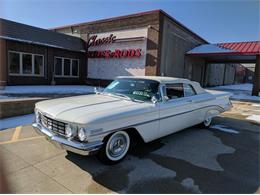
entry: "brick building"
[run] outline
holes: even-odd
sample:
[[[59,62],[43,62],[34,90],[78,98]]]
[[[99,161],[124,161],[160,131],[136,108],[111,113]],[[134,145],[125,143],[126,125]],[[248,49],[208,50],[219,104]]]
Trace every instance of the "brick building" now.
[[[207,66],[208,62],[206,58],[199,56],[187,54],[193,49],[202,45],[208,45],[209,43],[198,35],[170,16],[162,10],[155,10],[151,11],[106,19],[96,21],[58,27],[46,30],[2,19],[0,19],[0,85],[41,84],[98,84],[105,85],[117,76],[121,75],[157,75],[187,78],[199,82],[203,85],[208,85],[213,82],[212,85],[229,84],[233,82],[228,75],[220,75],[224,78],[213,78],[217,81],[208,81],[209,75],[213,73]],[[218,69],[224,69],[221,74],[234,74],[235,69],[217,66]],[[229,78],[226,83],[224,77]],[[217,73],[213,77],[218,77]],[[218,81],[223,79],[223,83]]]

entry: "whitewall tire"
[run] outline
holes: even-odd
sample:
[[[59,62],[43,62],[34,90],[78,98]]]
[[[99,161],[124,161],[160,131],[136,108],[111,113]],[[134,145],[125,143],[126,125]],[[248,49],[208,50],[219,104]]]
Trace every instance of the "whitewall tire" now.
[[[130,138],[127,132],[123,131],[120,131],[116,132],[111,135],[106,140],[103,146],[99,152],[98,156],[101,161],[106,164],[115,164],[119,162],[124,159],[125,155],[126,156],[130,146]]]

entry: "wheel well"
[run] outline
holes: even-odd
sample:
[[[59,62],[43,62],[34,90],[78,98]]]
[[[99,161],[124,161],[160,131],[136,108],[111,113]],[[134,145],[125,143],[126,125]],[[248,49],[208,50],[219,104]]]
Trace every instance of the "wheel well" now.
[[[133,140],[138,143],[144,143],[144,141],[140,134],[139,133],[135,128],[128,128],[126,129],[121,129],[117,131],[121,131],[120,130],[127,132],[131,140],[133,141]],[[103,139],[106,140],[112,135],[112,134],[116,132],[116,131],[114,132],[109,134]]]
[[[126,131],[130,137],[132,139],[130,140],[135,140],[137,143],[144,142],[143,138],[142,137],[139,133],[135,128],[130,128],[123,130]]]

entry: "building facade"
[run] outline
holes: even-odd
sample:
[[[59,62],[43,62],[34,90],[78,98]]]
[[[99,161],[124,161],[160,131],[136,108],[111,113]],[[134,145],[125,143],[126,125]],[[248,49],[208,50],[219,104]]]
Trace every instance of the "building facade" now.
[[[204,67],[203,61],[196,59],[192,59],[186,63],[185,53],[195,47],[208,42],[177,21],[166,13],[161,10],[146,12],[108,19],[54,28],[53,31],[81,38],[87,42],[96,35],[99,39],[108,37],[112,35],[116,37],[114,43],[100,44],[88,47],[88,54],[92,51],[108,51],[136,49],[142,51],[140,56],[127,57],[101,58],[97,56],[92,58],[88,58],[87,83],[107,83],[116,76],[121,75],[157,75],[179,77],[189,78],[202,82]]]
[[[48,30],[38,28],[2,19],[1,18],[0,23],[0,76],[1,86],[10,85],[35,85],[58,84],[72,84],[85,83],[85,78],[86,66],[84,42],[81,39],[62,34],[52,32]]]
[[[13,85],[29,85],[33,84],[37,85],[48,84],[79,84],[106,85],[117,76],[127,76],[131,75],[142,76],[146,75],[179,77],[186,78],[199,82],[204,86],[210,86],[228,84],[234,83],[234,77],[236,70],[235,65],[214,65],[214,63],[208,66],[207,58],[186,54],[191,50],[201,45],[205,45],[209,44],[208,42],[160,9],[152,11],[95,21],[53,28],[48,30],[30,26],[2,19],[0,19],[0,86]]]

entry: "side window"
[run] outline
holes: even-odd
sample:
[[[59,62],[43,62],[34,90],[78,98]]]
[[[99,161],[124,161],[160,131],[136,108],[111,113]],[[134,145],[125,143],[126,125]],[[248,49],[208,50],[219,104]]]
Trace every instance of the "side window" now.
[[[184,92],[184,96],[187,97],[196,95],[196,93],[194,89],[190,84],[185,83],[183,84]]]
[[[175,84],[167,84],[166,87],[166,94],[169,99],[175,99],[179,98],[184,97],[184,93],[183,86],[181,83],[177,83]]]

